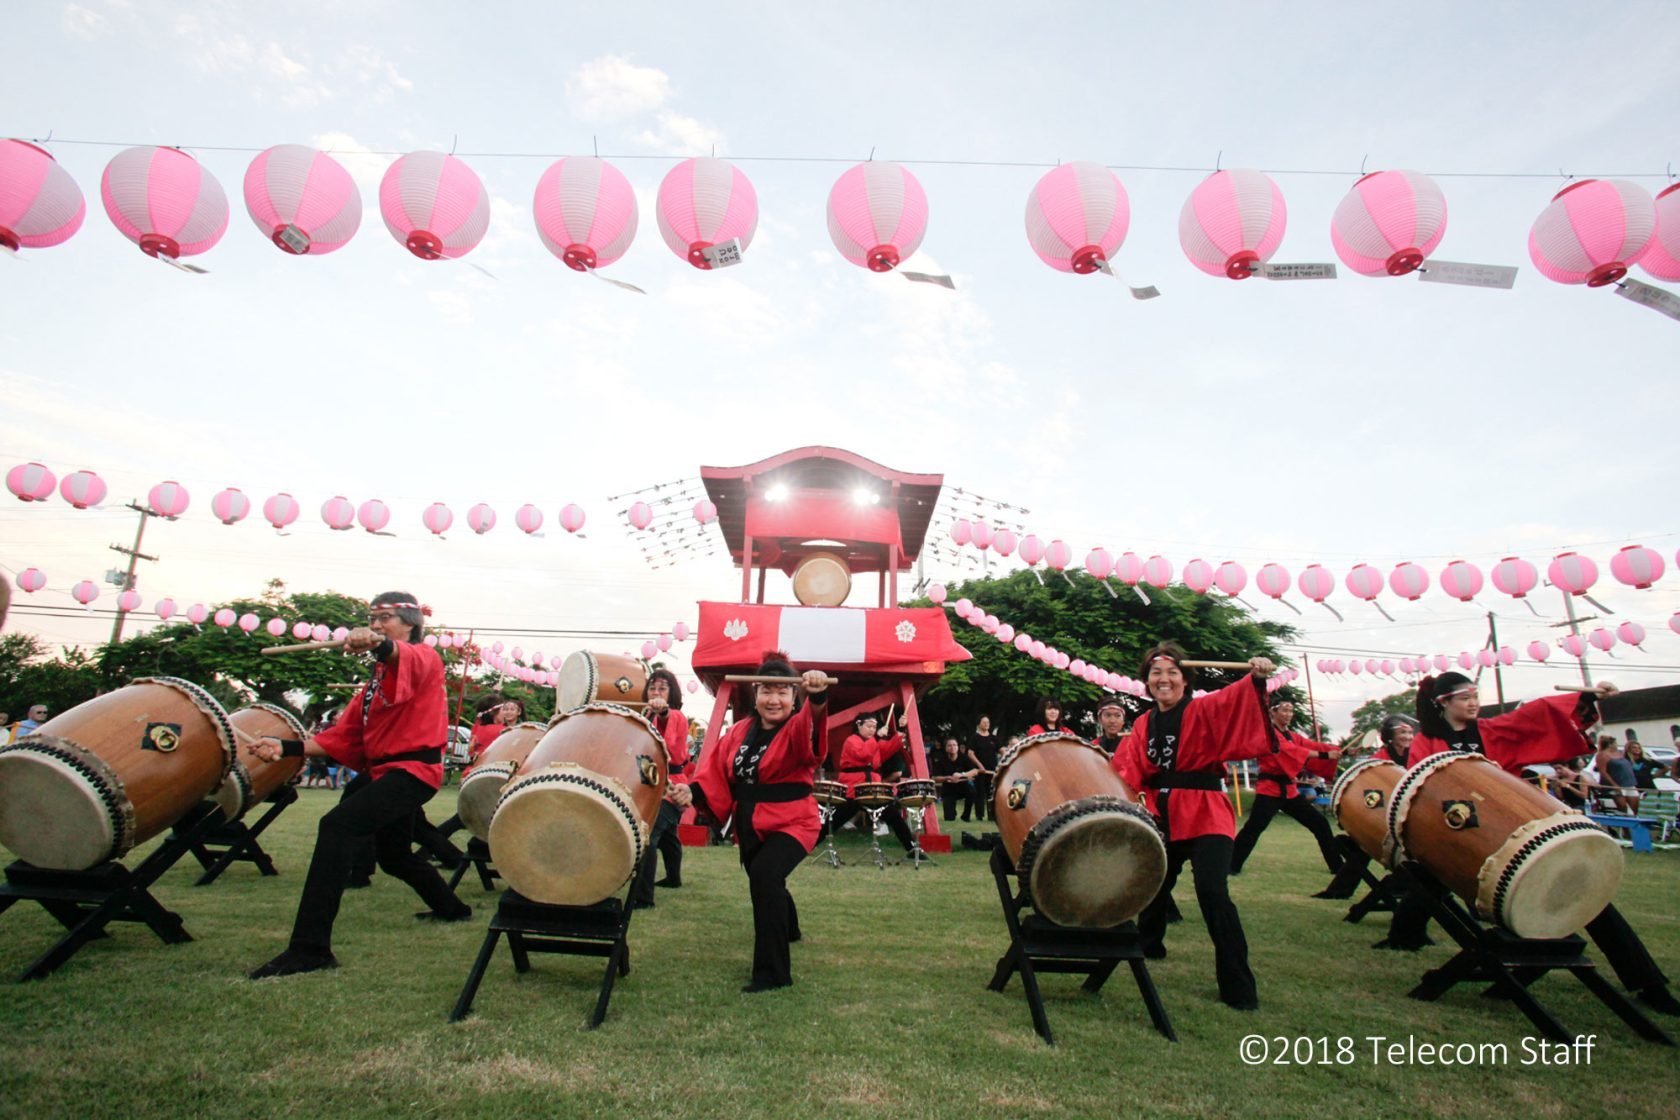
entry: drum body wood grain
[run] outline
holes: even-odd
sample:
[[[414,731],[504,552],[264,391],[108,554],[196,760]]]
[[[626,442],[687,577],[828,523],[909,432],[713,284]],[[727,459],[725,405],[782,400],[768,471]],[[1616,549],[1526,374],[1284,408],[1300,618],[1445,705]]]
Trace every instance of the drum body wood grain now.
[[[588,651],[575,651],[562,661],[556,688],[556,711],[565,711],[593,703],[607,703],[639,708],[643,705],[649,670],[648,663],[632,657]]]
[[[1156,896],[1165,877],[1167,851],[1153,820],[1096,746],[1059,732],[1030,737],[1000,754],[994,787],[994,811],[1001,839],[1037,909],[1049,920],[1065,926],[1100,928],[1116,925],[1135,917]]]
[[[234,762],[234,736],[226,713],[210,694],[189,682],[173,678],[144,678],[54,716],[30,735],[0,750],[0,843],[28,862],[47,869],[82,870],[121,856],[177,821],[219,787]]]
[[[1388,827],[1388,811],[1395,788],[1404,772],[1403,768],[1390,760],[1370,758],[1349,767],[1338,779],[1331,792],[1330,803],[1340,826],[1364,853],[1388,868],[1393,866]]]
[[[528,720],[511,726],[491,742],[462,776],[458,792],[457,813],[462,823],[474,837],[487,842],[496,805],[504,788],[546,732],[547,725]]]
[[[556,715],[513,779],[504,787],[490,825],[489,842],[498,870],[517,892],[538,902],[587,907],[606,899],[626,883],[641,861],[668,782],[668,762],[664,741],[638,712],[612,705],[592,704]]]
[[[210,798],[220,806],[227,821],[237,821],[254,806],[265,800],[300,771],[304,762],[303,757],[284,757],[273,763],[266,762],[256,755],[249,744],[236,738],[236,759],[228,774]],[[237,710],[228,716],[229,723],[242,734],[253,738],[304,739],[307,733],[301,722],[291,713],[275,705],[260,703]]]

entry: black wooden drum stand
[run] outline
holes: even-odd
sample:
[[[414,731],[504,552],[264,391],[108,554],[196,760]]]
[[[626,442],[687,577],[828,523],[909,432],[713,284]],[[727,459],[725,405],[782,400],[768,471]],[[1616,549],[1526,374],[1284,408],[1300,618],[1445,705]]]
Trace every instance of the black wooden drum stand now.
[[[488,892],[493,892],[497,889],[494,881],[501,877],[493,865],[487,843],[473,836],[468,842],[463,857],[454,870],[448,884],[452,891],[456,889],[470,868],[476,870],[483,889]]]
[[[150,887],[205,835],[222,821],[220,809],[206,803],[194,809],[171,837],[155,849],[132,871],[117,861],[109,861],[83,871],[43,870],[19,859],[5,868],[5,883],[0,885],[0,914],[22,899],[38,901],[68,932],[16,977],[18,982],[44,978],[66,963],[86,942],[106,936],[105,927],[112,921],[144,922],[166,945],[193,941],[179,915],[165,908],[150,894]]]
[[[1369,914],[1375,912],[1393,912],[1396,907],[1396,895],[1402,884],[1392,872],[1379,880],[1367,869],[1361,873],[1370,888],[1366,895],[1350,907],[1343,920],[1350,923],[1358,923]]]
[[[467,1016],[500,937],[505,933],[516,971],[521,974],[530,970],[529,952],[552,953],[608,958],[588,1028],[597,1028],[604,1019],[616,979],[629,973],[628,927],[634,911],[628,904],[638,876],[633,872],[624,898],[610,898],[592,906],[567,906],[543,904],[525,898],[510,888],[504,891],[465,984],[448,1020],[456,1023]],[[657,859],[657,850],[650,848],[643,859]]]
[[[1641,1037],[1673,1048],[1675,1042],[1600,974],[1584,952],[1586,940],[1576,933],[1560,939],[1526,939],[1497,926],[1485,925],[1472,915],[1452,892],[1420,867],[1408,863],[1390,879],[1402,876],[1416,884],[1433,917],[1461,948],[1449,962],[1426,973],[1408,996],[1423,1001],[1435,1001],[1459,982],[1493,983],[1490,993],[1509,997],[1541,1033],[1554,1041],[1568,1043],[1576,1037],[1532,995],[1528,987],[1550,970],[1569,971]]]
[[[991,866],[1012,944],[999,962],[987,989],[1002,992],[1013,974],[1019,970],[1036,1032],[1049,1044],[1055,1045],[1037,979],[1037,972],[1086,974],[1083,992],[1097,994],[1122,960],[1129,963],[1141,997],[1155,1028],[1170,1041],[1178,1040],[1150,976],[1135,922],[1130,921],[1104,930],[1064,927],[1034,913],[1022,914],[1033,907],[1024,884],[1017,894],[1011,888],[1014,866],[1003,846],[992,851]]]
[[[289,785],[283,785],[266,799],[269,809],[251,826],[241,821],[225,822],[213,828],[189,849],[204,871],[194,886],[210,885],[235,862],[254,863],[263,877],[279,875],[268,854],[261,848],[258,838],[286,808],[298,799],[296,789]],[[182,826],[175,826],[178,833]]]

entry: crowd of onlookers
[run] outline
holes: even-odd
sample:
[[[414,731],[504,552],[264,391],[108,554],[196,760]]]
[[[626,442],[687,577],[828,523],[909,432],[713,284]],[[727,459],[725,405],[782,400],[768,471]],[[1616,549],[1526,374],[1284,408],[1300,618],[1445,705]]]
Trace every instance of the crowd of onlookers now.
[[[1626,815],[1636,815],[1646,794],[1657,790],[1656,779],[1680,777],[1675,772],[1680,762],[1663,763],[1648,755],[1643,744],[1631,734],[1625,743],[1619,743],[1613,734],[1601,734],[1597,738],[1593,752],[1554,766],[1550,775],[1536,774],[1548,792],[1571,807],[1580,808],[1604,807]],[[1680,750],[1680,724],[1671,728],[1676,748]]]

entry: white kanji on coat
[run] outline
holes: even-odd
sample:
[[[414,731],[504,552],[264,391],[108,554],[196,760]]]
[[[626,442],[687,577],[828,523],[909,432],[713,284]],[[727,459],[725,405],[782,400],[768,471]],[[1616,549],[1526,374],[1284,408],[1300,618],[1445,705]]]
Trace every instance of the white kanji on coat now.
[[[732,641],[738,641],[744,638],[749,632],[747,624],[744,620],[737,618],[728,622],[723,628],[723,634]]]
[[[915,639],[917,631],[912,622],[907,619],[900,622],[896,628],[896,638],[902,643],[909,643]]]

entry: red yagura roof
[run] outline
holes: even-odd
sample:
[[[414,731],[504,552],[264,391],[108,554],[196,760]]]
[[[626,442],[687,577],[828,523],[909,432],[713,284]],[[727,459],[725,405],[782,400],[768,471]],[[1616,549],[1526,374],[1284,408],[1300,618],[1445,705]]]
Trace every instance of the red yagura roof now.
[[[754,517],[762,520],[768,507],[765,498],[772,487],[787,487],[789,512],[817,513],[822,507],[838,501],[849,502],[854,491],[866,486],[880,495],[875,517],[835,526],[834,537],[843,541],[885,544],[895,535],[900,548],[899,568],[908,569],[920,552],[943,481],[943,474],[915,474],[894,470],[843,449],[813,446],[790,450],[752,464],[734,467],[701,467],[701,474],[708,496],[718,509],[717,523],[736,562],[741,562],[751,504]],[[872,562],[848,549],[854,572],[884,568],[884,555]],[[824,536],[801,517],[786,536]],[[880,520],[896,524],[892,535],[880,531]],[[759,545],[760,562],[776,563]],[[778,535],[755,529],[755,538]],[[873,528],[862,528],[862,520],[878,522]]]

